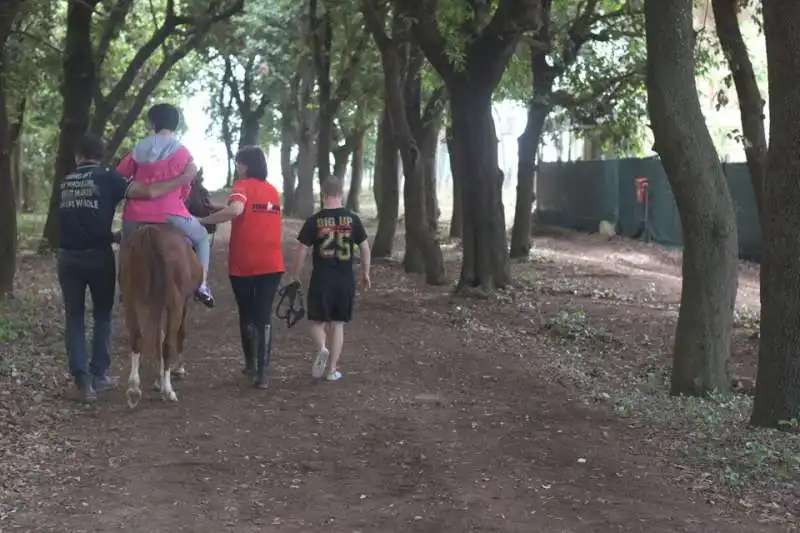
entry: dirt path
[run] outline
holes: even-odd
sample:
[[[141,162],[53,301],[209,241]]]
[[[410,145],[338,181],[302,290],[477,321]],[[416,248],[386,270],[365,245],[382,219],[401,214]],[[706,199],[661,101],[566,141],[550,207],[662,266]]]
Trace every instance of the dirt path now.
[[[584,406],[571,392],[514,355],[489,331],[469,336],[453,326],[453,306],[445,289],[414,293],[386,285],[398,268],[376,265],[373,291],[359,300],[356,320],[347,332],[343,382],[313,382],[310,377],[309,343],[302,330],[277,326],[271,390],[255,391],[241,380],[235,308],[225,276],[224,239],[219,235],[215,250],[215,285],[219,303],[215,310],[192,309],[187,352],[189,379],[176,385],[180,403],[167,406],[151,391],[136,410],[128,410],[122,392],[116,392],[59,429],[70,454],[69,466],[40,464],[41,472],[58,471],[58,477],[44,475],[37,501],[20,501],[17,513],[0,524],[0,529],[45,532],[312,532],[596,532],[754,532],[787,530],[703,502],[671,482],[675,472],[655,465],[641,444],[651,436],[600,409]],[[126,376],[127,360],[122,338],[117,339],[116,374]]]

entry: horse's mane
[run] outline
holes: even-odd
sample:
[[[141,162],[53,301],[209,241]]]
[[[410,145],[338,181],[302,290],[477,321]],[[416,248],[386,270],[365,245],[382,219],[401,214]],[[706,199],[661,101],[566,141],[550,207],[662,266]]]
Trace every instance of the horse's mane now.
[[[209,192],[203,184],[203,169],[199,169],[193,182],[191,190],[185,202],[187,208],[192,215],[196,217],[204,217],[210,215],[213,211]],[[214,233],[216,230],[216,225],[206,225],[206,228],[209,233]]]

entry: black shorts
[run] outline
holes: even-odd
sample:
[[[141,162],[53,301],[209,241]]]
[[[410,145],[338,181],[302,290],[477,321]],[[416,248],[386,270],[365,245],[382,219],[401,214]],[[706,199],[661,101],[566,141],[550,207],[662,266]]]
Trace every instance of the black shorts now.
[[[351,282],[312,282],[309,287],[307,299],[307,315],[309,320],[316,322],[348,322],[352,319],[352,315],[355,296],[355,284]]]

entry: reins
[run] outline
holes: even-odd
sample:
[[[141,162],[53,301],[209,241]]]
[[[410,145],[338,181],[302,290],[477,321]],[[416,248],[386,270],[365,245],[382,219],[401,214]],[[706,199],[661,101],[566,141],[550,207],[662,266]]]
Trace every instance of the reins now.
[[[279,300],[275,312],[277,318],[281,320],[285,320],[289,329],[305,317],[305,308],[303,302],[303,295],[299,281],[294,281],[278,289]],[[287,305],[284,307],[284,303],[288,299]],[[285,307],[285,312],[280,311]]]

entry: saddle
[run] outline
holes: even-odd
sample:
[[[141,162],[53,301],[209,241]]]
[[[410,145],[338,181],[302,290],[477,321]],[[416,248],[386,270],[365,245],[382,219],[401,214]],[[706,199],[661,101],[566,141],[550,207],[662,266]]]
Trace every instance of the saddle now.
[[[294,281],[278,289],[279,300],[275,310],[276,316],[279,320],[285,320],[288,328],[292,327],[305,317],[305,308],[303,302],[303,296],[300,283],[299,281]],[[283,312],[281,308],[285,308]],[[283,305],[286,301],[286,306]]]

